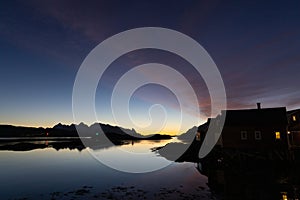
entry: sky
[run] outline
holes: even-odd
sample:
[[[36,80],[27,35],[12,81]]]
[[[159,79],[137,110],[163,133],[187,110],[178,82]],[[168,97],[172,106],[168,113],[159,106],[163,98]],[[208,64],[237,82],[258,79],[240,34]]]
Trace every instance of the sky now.
[[[51,127],[58,123],[70,124],[74,122],[72,111],[72,91],[77,72],[86,56],[100,43],[109,37],[126,30],[142,27],[162,27],[178,31],[191,37],[204,47],[217,65],[225,85],[228,109],[256,108],[256,102],[261,102],[263,107],[285,106],[288,110],[300,108],[300,11],[300,1],[223,1],[219,0],[201,1],[92,1],[65,0],[43,1],[34,0],[22,1],[0,1],[0,124],[8,124],[41,127]],[[180,111],[178,100],[171,89],[155,84],[148,84],[136,90],[129,102],[129,108],[132,124],[127,123],[127,119],[115,121],[110,109],[112,92],[117,81],[127,72],[136,66],[147,63],[160,63],[171,66],[182,74],[191,83],[199,102],[196,106],[191,102],[189,110],[199,108],[201,112],[198,124],[184,123],[180,129],[181,132],[204,122],[210,117],[211,101],[206,85],[202,78],[187,61],[169,52],[151,49],[144,49],[131,52],[121,56],[110,65],[99,82],[95,100],[97,117],[98,121],[128,128],[134,128],[139,132],[147,134],[155,132],[174,133],[174,128],[180,121],[180,115],[189,122],[198,117],[187,110]],[[155,126],[148,126],[151,120],[161,122],[167,120],[164,128],[158,131]],[[154,105],[160,104],[165,108],[151,114]],[[184,92],[185,88],[174,81],[174,88],[180,88]],[[83,121],[90,125],[93,121]],[[166,119],[160,117],[165,115]]]

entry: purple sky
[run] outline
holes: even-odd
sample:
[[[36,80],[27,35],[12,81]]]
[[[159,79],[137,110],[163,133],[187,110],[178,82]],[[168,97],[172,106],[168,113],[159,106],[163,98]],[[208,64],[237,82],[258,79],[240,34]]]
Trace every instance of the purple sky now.
[[[73,122],[72,113],[72,89],[76,74],[83,60],[94,47],[107,38],[122,31],[134,28],[152,26],[173,29],[181,32],[191,37],[197,41],[206,49],[217,65],[223,78],[226,89],[228,105],[229,109],[248,108],[254,108],[256,102],[261,102],[263,107],[285,106],[289,109],[300,108],[300,11],[300,1],[185,1],[179,2],[169,1],[34,1],[1,1],[0,6],[0,89],[1,93],[0,106],[0,123],[31,126],[51,126],[59,122],[68,124]],[[112,64],[99,84],[99,89],[96,96],[97,111],[102,122],[113,124],[109,111],[111,93],[115,83],[122,75],[135,66],[150,62],[156,62],[168,65],[179,71],[189,80],[196,92],[200,103],[199,107],[204,116],[209,116],[210,110],[210,98],[206,87],[201,77],[195,73],[189,63],[168,52],[153,50],[139,50],[122,56]],[[172,123],[176,124],[177,117],[172,117],[177,111],[178,104],[172,93],[168,89],[155,85],[148,85],[138,90],[133,97],[130,106],[134,120],[147,121],[148,114],[147,110],[152,104],[160,103],[164,105],[170,116],[170,125],[163,130],[172,132]],[[184,129],[190,128],[193,124],[185,124]],[[120,124],[131,129],[128,124]],[[204,117],[199,121],[206,121]]]

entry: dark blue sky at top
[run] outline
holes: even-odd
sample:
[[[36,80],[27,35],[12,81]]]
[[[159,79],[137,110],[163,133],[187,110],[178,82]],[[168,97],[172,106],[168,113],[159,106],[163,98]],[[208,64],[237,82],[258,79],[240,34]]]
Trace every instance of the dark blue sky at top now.
[[[300,81],[300,1],[216,1],[211,1],[54,1],[0,1],[0,89],[1,93],[0,106],[1,113],[0,118],[1,123],[38,126],[51,126],[60,121],[66,123],[72,123],[72,89],[76,74],[83,60],[90,51],[103,40],[119,32],[134,28],[151,26],[168,28],[176,30],[188,35],[200,43],[208,52],[218,66],[224,81],[228,98],[228,107],[232,109],[237,108],[253,108],[258,101],[262,102],[264,107],[285,106],[289,109],[300,108],[300,93],[299,89]],[[111,123],[107,108],[113,85],[120,76],[134,66],[152,61],[168,64],[178,70],[188,78],[197,93],[200,103],[199,107],[209,115],[209,96],[201,77],[197,77],[190,66],[182,60],[166,52],[154,51],[135,51],[123,56],[112,64],[99,86],[103,86],[97,92],[98,111],[105,113],[100,119],[106,123]],[[165,99],[164,103],[177,105],[175,101],[169,101],[172,95],[166,92],[167,88],[154,89],[158,86],[148,86],[138,91],[131,107],[141,108],[144,113],[144,106],[148,106],[158,100]]]

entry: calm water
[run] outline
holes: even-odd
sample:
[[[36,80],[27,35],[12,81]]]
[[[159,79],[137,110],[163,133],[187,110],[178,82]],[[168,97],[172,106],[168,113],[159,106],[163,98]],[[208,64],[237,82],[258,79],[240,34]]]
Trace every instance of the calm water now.
[[[210,190],[207,185],[207,177],[199,173],[193,163],[171,163],[151,150],[154,147],[163,146],[171,140],[159,141],[146,141],[130,142],[121,146],[112,146],[104,148],[94,149],[87,148],[83,149],[77,148],[54,148],[53,141],[32,141],[31,144],[39,145],[43,148],[29,148],[28,141],[25,146],[13,150],[9,148],[0,150],[0,175],[1,179],[0,184],[0,199],[10,199],[26,197],[30,199],[50,199],[53,195],[57,195],[57,199],[68,199],[75,198],[84,199],[97,198],[102,199],[109,193],[116,195],[122,195],[122,187],[126,187],[127,196],[130,196],[130,190],[144,190],[145,197],[152,198],[163,195],[168,197],[168,193],[177,197],[188,198],[184,195],[192,195],[208,199],[211,198]],[[114,160],[120,165],[139,165],[139,162],[160,163],[168,163],[167,167],[153,172],[136,174],[121,172],[108,167],[100,162],[92,156],[90,152]],[[143,157],[136,161],[119,156],[120,149],[124,151],[140,153]],[[80,190],[80,188],[88,188],[89,191],[85,194],[71,192]],[[14,142],[8,145],[15,145],[18,143]]]

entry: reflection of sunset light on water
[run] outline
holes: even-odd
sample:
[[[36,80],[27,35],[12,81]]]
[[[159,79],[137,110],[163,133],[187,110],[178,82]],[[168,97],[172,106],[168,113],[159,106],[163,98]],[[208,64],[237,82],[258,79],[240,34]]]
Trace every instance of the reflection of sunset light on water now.
[[[148,141],[150,140],[133,141],[127,145],[123,145],[117,148],[123,149],[121,150],[134,153],[150,153],[152,148],[165,146],[167,144],[171,142],[173,142],[177,141],[177,139],[174,139],[170,140],[154,140]]]
[[[99,193],[103,192],[111,187],[120,185],[133,186],[146,190],[150,193],[159,192],[161,187],[174,188],[178,188],[183,191],[192,192],[200,185],[207,188],[206,184],[207,178],[197,172],[193,164],[189,163],[180,164],[175,163],[165,168],[155,172],[142,174],[132,174],[119,172],[109,168],[93,159],[87,149],[80,151],[76,150],[62,149],[58,151],[52,148],[38,149],[24,152],[0,151],[1,160],[0,171],[1,180],[0,184],[1,188],[0,195],[2,199],[22,197],[26,194],[30,194],[31,199],[40,199],[40,194],[46,195],[53,192],[67,192],[86,185],[92,186]],[[105,153],[105,151],[112,152],[117,147],[112,147],[108,149],[102,149],[96,150],[100,153]],[[145,143],[134,143],[133,147],[145,144],[151,147],[151,141],[145,141]],[[166,144],[163,142],[152,142],[153,146]],[[163,159],[153,154],[153,161]],[[209,194],[208,190],[200,192],[203,194]],[[156,184],[159,180],[160,184]],[[125,146],[132,146],[130,144]]]
[[[96,150],[89,149],[95,156],[105,160],[105,164],[118,163],[118,166],[123,167],[124,169],[128,168],[138,170],[143,166],[144,172],[149,172],[154,170],[152,169],[160,169],[162,165],[166,167],[172,162],[164,158],[157,155],[156,152],[152,151],[152,148],[164,146],[172,140],[159,140],[157,141],[141,140],[139,141],[125,141],[129,143],[119,146],[113,146],[108,148]]]

